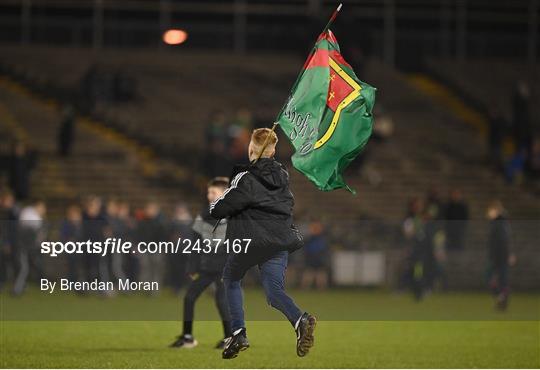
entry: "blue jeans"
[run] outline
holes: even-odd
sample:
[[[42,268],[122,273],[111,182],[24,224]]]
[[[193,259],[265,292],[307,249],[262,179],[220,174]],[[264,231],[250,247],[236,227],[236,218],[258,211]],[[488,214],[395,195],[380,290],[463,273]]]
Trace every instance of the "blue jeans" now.
[[[302,311],[297,307],[292,299],[285,293],[284,288],[285,273],[288,259],[288,251],[281,251],[259,264],[260,273],[263,287],[269,304],[284,314],[293,326],[302,314]],[[236,264],[234,260],[235,256],[231,256],[226,264],[223,277],[229,309],[231,317],[231,325],[233,332],[241,328],[245,328],[242,291],[240,283],[242,278],[237,275],[243,276],[250,266]],[[232,270],[236,268],[244,269],[243,273],[235,274]]]

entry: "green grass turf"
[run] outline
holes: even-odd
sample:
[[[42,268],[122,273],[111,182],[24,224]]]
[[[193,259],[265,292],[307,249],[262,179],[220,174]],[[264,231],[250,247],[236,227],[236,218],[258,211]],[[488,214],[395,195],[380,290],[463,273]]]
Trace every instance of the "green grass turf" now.
[[[65,303],[68,307],[87,306],[91,311],[100,307],[103,318],[108,306],[112,312],[138,312],[137,306],[152,310],[156,307],[178,307],[178,298],[165,294],[157,298],[134,296],[105,299],[94,297],[57,296],[55,306],[41,293],[33,292],[18,300],[1,295],[1,306],[4,320],[8,314],[13,316],[0,322],[0,365],[4,368],[18,367],[103,368],[253,368],[284,367],[345,368],[349,367],[372,368],[448,368],[477,367],[482,368],[515,367],[540,368],[540,324],[538,320],[538,297],[531,295],[516,295],[507,314],[493,314],[489,295],[480,294],[462,294],[434,295],[419,304],[413,302],[409,296],[397,296],[383,292],[334,291],[326,293],[295,292],[299,302],[310,305],[310,310],[328,318],[317,325],[315,346],[307,358],[297,358],[295,352],[295,336],[290,325],[278,316],[269,315],[267,321],[248,321],[248,334],[252,347],[234,360],[222,360],[219,351],[212,348],[222,335],[220,323],[215,321],[200,321],[195,323],[195,335],[201,345],[191,350],[166,348],[179,332],[180,323],[172,321],[12,321],[15,310],[30,307],[32,311],[42,313],[56,309],[65,312],[59,304]],[[490,321],[472,321],[415,321],[397,320],[372,313],[371,317],[380,317],[383,321],[339,321],[340,317],[328,316],[333,308],[353,318],[355,312],[382,311],[386,315],[396,313],[384,305],[397,304],[400,310],[428,313],[446,304],[452,307],[466,307],[477,316],[482,310]],[[246,296],[248,314],[253,309],[271,311],[265,304],[260,291],[247,291]],[[204,295],[196,308],[198,317],[210,318],[215,310],[210,295]],[[536,308],[536,318],[526,321],[516,321],[516,317],[532,318]],[[362,301],[366,304],[360,311],[358,306]],[[432,312],[429,318],[437,318],[437,314]]]
[[[487,293],[460,293],[432,294],[419,303],[413,300],[411,294],[397,294],[381,290],[333,289],[322,293],[311,291],[289,290],[290,294],[299,306],[316,314],[319,319],[325,321],[424,321],[428,320],[437,321],[457,320],[462,321],[540,321],[540,297],[530,294],[513,294],[509,310],[503,314],[493,310],[493,298]],[[180,320],[182,312],[182,300],[166,289],[157,297],[149,297],[143,294],[119,295],[113,298],[106,298],[97,295],[81,296],[73,294],[56,292],[51,294],[33,288],[22,297],[14,298],[0,294],[0,306],[3,320],[12,321],[57,321],[90,321],[167,321]],[[282,316],[279,312],[268,307],[262,289],[247,289],[244,294],[247,320],[256,321],[282,321]],[[196,309],[196,318],[200,320],[218,320],[211,289],[209,289],[200,297]]]

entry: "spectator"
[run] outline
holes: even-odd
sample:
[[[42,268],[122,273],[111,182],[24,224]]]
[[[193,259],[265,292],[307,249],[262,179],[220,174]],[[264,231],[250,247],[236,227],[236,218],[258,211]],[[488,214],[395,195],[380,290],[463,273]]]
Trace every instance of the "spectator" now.
[[[46,207],[44,202],[40,200],[36,200],[21,210],[19,217],[19,224],[17,234],[16,257],[18,264],[18,269],[13,291],[13,295],[21,295],[25,290],[31,267],[34,269],[37,281],[44,277],[43,265],[39,245],[45,238],[46,231],[44,222],[46,211]]]
[[[432,185],[429,189],[427,193],[425,205],[425,210],[429,215],[431,219],[435,220],[439,220],[443,215],[443,201],[440,193],[440,189],[436,185]]]
[[[412,257],[413,251],[417,242],[417,238],[420,237],[421,217],[421,213],[423,210],[423,200],[417,197],[413,197],[409,202],[406,211],[406,215],[402,225],[402,233],[405,240],[405,246],[403,254],[399,281],[398,284],[398,289],[403,290],[412,287],[413,282],[412,277]]]
[[[445,257],[444,244],[444,234],[439,224],[440,220],[436,218],[437,213],[433,212],[433,206],[425,209],[422,217],[423,229],[423,238],[421,243],[417,244],[417,249],[414,251],[417,265],[415,266],[418,270],[415,277],[418,281],[421,296],[433,290],[437,279],[440,279],[444,288],[446,285],[446,278],[444,268]]]
[[[530,158],[532,141],[532,127],[530,117],[530,92],[529,85],[524,81],[520,81],[517,85],[513,100],[513,130],[516,152],[520,153],[523,151],[526,162]]]
[[[525,149],[521,149],[516,152],[509,160],[505,167],[505,177],[506,181],[510,184],[515,183],[521,183],[524,177],[524,173],[527,160],[527,153]]]
[[[488,146],[489,150],[488,157],[490,163],[494,170],[501,172],[503,168],[502,144],[507,124],[500,109],[496,104],[492,104],[489,110],[489,121]]]
[[[409,252],[406,256],[407,260],[407,268],[402,281],[411,288],[415,299],[420,300],[423,298],[425,291],[429,286],[430,274],[429,265],[433,259],[433,253],[431,239],[434,233],[433,228],[426,226],[426,218],[429,220],[433,218],[433,211],[430,212],[428,207],[426,207],[424,201],[419,198],[415,198],[410,202],[409,213],[403,224],[403,233],[405,237],[410,243],[410,247]]]
[[[71,153],[71,151],[75,137],[75,120],[73,108],[71,106],[67,106],[64,108],[62,120],[59,127],[58,134],[58,154],[63,157],[68,157]]]
[[[30,194],[30,177],[32,169],[35,167],[36,161],[36,156],[34,152],[29,152],[24,142],[15,143],[11,157],[8,162],[9,168],[9,184],[18,201],[23,201],[27,199]]]
[[[531,155],[530,164],[530,173],[533,178],[537,178],[540,177],[540,138],[536,138],[534,141]]]
[[[206,152],[204,160],[204,168],[207,175],[211,177],[216,176],[228,175],[232,166],[228,151],[229,140],[228,133],[228,129],[224,112],[220,111],[215,111],[211,116],[205,132],[206,142]]]
[[[374,120],[372,136],[370,143],[360,152],[355,160],[350,164],[350,169],[364,176],[371,185],[377,186],[381,184],[383,180],[382,175],[369,160],[373,152],[378,151],[377,147],[383,145],[393,136],[394,130],[394,122],[391,115],[380,105],[376,105],[374,109]]]
[[[17,223],[19,215],[19,210],[15,202],[15,198],[10,190],[5,190],[0,193],[0,292],[6,282],[7,282],[9,270],[11,270],[14,275],[17,268],[17,262],[15,258],[15,253],[17,230]]]
[[[375,123],[373,127],[373,132],[372,136],[376,141],[383,142],[389,140],[393,136],[394,130],[394,122],[391,115],[380,105],[375,108]]]
[[[450,193],[448,204],[446,206],[445,214],[446,248],[449,250],[462,250],[464,247],[465,237],[469,216],[469,208],[467,204],[463,199],[462,191],[458,189],[453,189]]]
[[[328,251],[328,244],[324,232],[324,227],[320,221],[315,221],[310,224],[310,234],[305,244],[304,250],[305,256],[305,270],[303,273],[301,286],[305,289],[309,288],[314,282],[317,289],[321,290],[327,288],[328,284],[328,279],[327,262],[329,258]]]
[[[64,243],[69,241],[74,242],[81,241],[82,233],[82,215],[80,207],[77,204],[73,204],[67,207],[65,219],[62,221],[60,231],[60,240]],[[80,281],[81,256],[76,253],[72,254],[68,254],[68,276],[71,281]]]
[[[490,284],[495,300],[496,308],[500,310],[506,310],[508,305],[509,291],[509,285],[508,281],[509,267],[514,265],[516,261],[515,255],[511,252],[511,233],[510,226],[506,217],[504,207],[500,201],[494,200],[488,207],[486,211],[486,218],[490,221],[488,239],[488,247]]]
[[[229,127],[229,133],[230,143],[229,150],[232,160],[235,164],[247,161],[245,149],[249,144],[251,138],[250,134],[253,127],[253,119],[251,111],[246,108],[242,108],[237,111],[236,116],[233,122]]]
[[[176,205],[171,223],[171,240],[175,243],[178,239],[195,241],[195,236],[191,226],[193,219],[187,205],[183,203],[180,203]],[[169,280],[175,293],[178,294],[185,281],[186,271],[186,256],[182,253],[168,255],[169,269]]]
[[[116,235],[124,241],[128,241],[133,242],[135,238],[136,223],[130,212],[130,204],[125,201],[120,201],[118,204],[118,222],[116,231]],[[120,276],[122,271],[126,277],[132,281],[138,281],[139,277],[140,264],[139,257],[136,254],[130,253],[121,256],[113,262],[113,268],[116,274]]]
[[[144,211],[144,217],[138,226],[139,240],[147,243],[152,242],[157,242],[162,241],[166,231],[163,216],[159,204],[155,201],[149,201],[146,205]],[[141,281],[156,282],[159,284],[162,282],[164,266],[163,265],[164,261],[162,253],[144,253],[140,255],[141,267]],[[153,294],[158,293],[152,290]]]
[[[123,231],[123,224],[119,217],[119,203],[116,199],[112,198],[107,201],[106,211],[107,231],[110,235],[106,235],[118,240],[122,238]],[[126,278],[123,267],[123,253],[113,253],[103,257],[107,261],[105,262],[109,278],[114,277],[116,281]]]
[[[82,235],[82,241],[103,242],[105,238],[106,229],[106,221],[102,211],[102,203],[101,198],[92,195],[86,200],[83,214]],[[107,271],[103,268],[101,259],[99,255],[91,253],[85,253],[83,256],[83,265],[85,273],[85,277],[86,281],[91,282],[99,277],[103,281],[108,281]]]

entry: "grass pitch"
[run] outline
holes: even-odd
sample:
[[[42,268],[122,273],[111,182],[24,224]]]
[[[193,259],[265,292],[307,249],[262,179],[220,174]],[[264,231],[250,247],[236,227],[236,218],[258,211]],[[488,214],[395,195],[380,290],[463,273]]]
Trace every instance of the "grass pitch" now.
[[[295,335],[289,324],[277,316],[247,323],[251,347],[234,360],[222,360],[220,351],[212,349],[222,335],[221,324],[216,321],[208,321],[215,310],[211,297],[205,294],[197,304],[196,315],[207,320],[195,322],[194,332],[200,346],[190,350],[166,348],[179,333],[180,323],[176,321],[79,321],[49,321],[13,321],[15,312],[42,312],[53,309],[53,304],[36,291],[18,300],[1,295],[2,316],[4,320],[0,322],[0,365],[4,368],[89,368],[299,368],[345,368],[349,367],[370,368],[536,368],[540,367],[540,324],[537,313],[525,311],[538,309],[538,297],[530,295],[515,295],[506,317],[492,312],[490,297],[486,294],[466,294],[436,295],[419,304],[413,302],[409,296],[396,296],[382,292],[334,291],[326,293],[306,292],[292,295],[303,305],[309,303],[311,312],[321,311],[323,318],[333,311],[349,310],[349,318],[359,312],[363,314],[371,310],[382,311],[382,315],[372,311],[371,317],[387,321],[340,321],[338,317],[327,316],[328,320],[320,320],[316,330],[315,346],[306,358],[298,358],[295,353]],[[67,296],[55,298],[66,305],[82,305],[94,310],[98,307],[108,307],[113,314],[119,310],[131,313],[141,307],[151,313],[152,307],[179,307],[179,298],[168,295],[152,298],[137,296],[120,297],[108,300],[97,297],[83,297]],[[387,316],[388,305],[393,304],[407,312],[415,310],[424,316],[444,303],[453,307],[467,307],[475,313],[474,321],[462,316],[460,321],[428,321],[394,320]],[[246,296],[246,310],[250,313],[252,307],[270,312],[259,291],[247,291]],[[479,321],[478,313],[483,311],[488,321]],[[358,306],[361,302],[365,303],[363,310]],[[525,321],[516,317],[535,319]],[[438,318],[433,312],[431,318]]]

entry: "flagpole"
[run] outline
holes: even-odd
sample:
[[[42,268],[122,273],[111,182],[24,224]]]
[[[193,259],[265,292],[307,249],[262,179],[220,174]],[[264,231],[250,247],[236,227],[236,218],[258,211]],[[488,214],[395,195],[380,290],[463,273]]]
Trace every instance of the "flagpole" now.
[[[321,33],[322,34],[327,32],[329,28],[336,18],[342,7],[342,3],[340,3],[334,11],[331,16],[329,20]],[[261,157],[265,150],[268,145],[271,134],[266,137],[266,138],[262,148],[256,159],[255,159],[253,163],[256,163]],[[276,118],[276,121],[271,128],[271,132],[274,132],[278,124],[277,121],[283,112],[285,108],[286,104],[282,106],[282,107]],[[297,78],[290,91],[289,98],[296,87],[303,74],[303,68]],[[309,54],[307,60],[311,57],[316,49],[317,41],[316,41]]]
[[[328,22],[323,31],[323,33],[326,32],[337,16],[342,7],[342,3],[340,3],[336,9],[334,11],[331,17]]]

